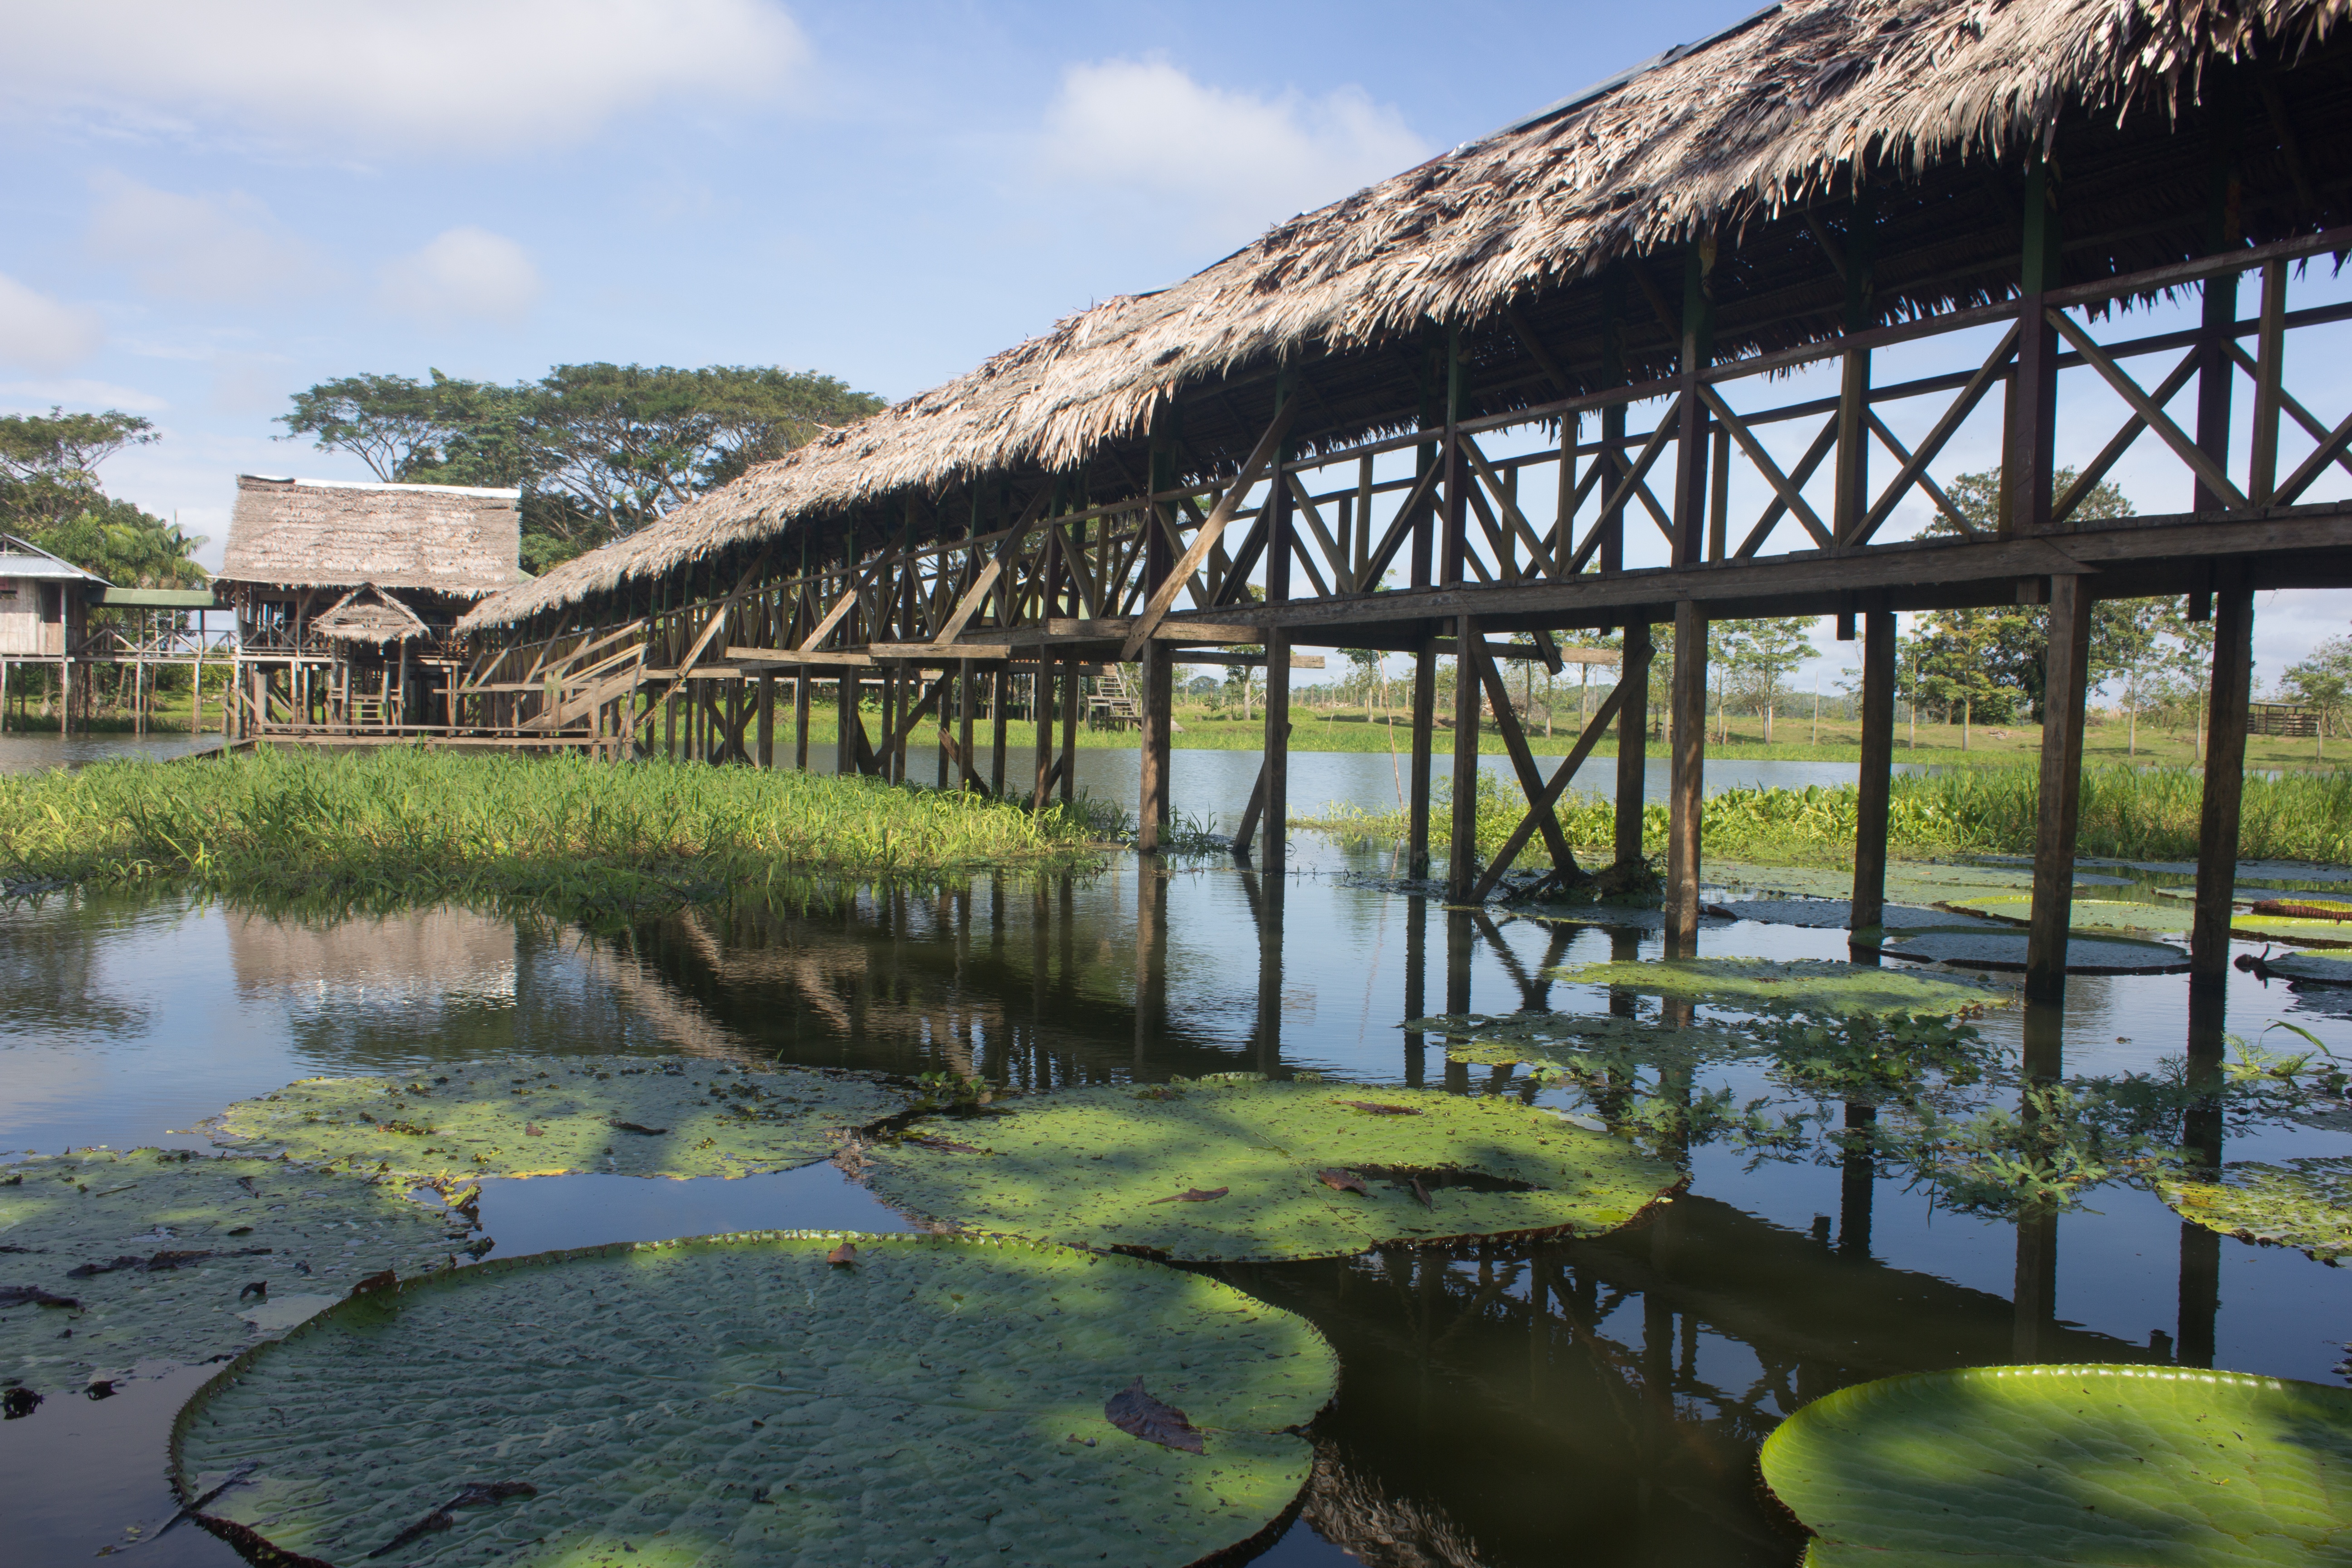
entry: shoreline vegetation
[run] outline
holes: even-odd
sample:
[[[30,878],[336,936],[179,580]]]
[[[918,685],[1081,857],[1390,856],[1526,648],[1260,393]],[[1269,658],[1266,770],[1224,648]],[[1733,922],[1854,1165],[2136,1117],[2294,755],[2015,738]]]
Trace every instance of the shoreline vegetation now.
[[[1974,854],[2032,854],[2040,775],[2034,767],[2010,763],[1896,776],[1891,780],[1889,854],[1912,859]],[[1851,864],[1859,791],[1847,786],[1723,790],[1705,801],[1701,843],[1706,853],[1793,866]],[[2077,853],[2084,857],[2156,860],[2194,860],[2203,792],[2197,770],[2108,765],[2083,770]],[[2352,864],[2352,769],[2326,773],[2250,774],[2245,781],[2239,849],[2241,858]],[[1358,840],[1402,839],[1408,827],[1405,814],[1335,807],[1319,816],[1292,817],[1292,826]],[[1607,853],[1613,838],[1614,810],[1607,800],[1578,795],[1561,801],[1557,813],[1571,847]],[[1498,849],[1524,814],[1524,804],[1489,775],[1481,775],[1476,837],[1482,854]],[[1644,853],[1663,856],[1667,834],[1667,808],[1654,804],[1644,811]],[[1520,864],[1538,868],[1550,863],[1538,839],[1523,851]],[[1443,836],[1443,811],[1433,805],[1433,835]]]
[[[646,762],[619,767],[573,757],[528,758],[394,747],[342,755],[264,747],[248,753],[163,765],[128,760],[0,777],[0,882],[121,888],[173,884],[242,900],[377,909],[438,900],[525,906],[586,920],[624,918],[737,890],[785,895],[824,878],[919,880],[993,869],[1089,869],[1101,866],[1104,843],[1126,826],[1117,812],[1089,801],[1037,814],[974,795],[794,773]]]
[[[1806,713],[1791,711],[1778,716],[1769,742],[1760,718],[1740,714],[1708,719],[1707,755],[1717,760],[1854,763],[1859,761],[1859,726],[1853,719],[1824,717],[1817,728]],[[1894,741],[1895,762],[1974,766],[2011,764],[2038,758],[2042,731],[2032,723],[1964,726],[1923,721],[1915,726],[1898,721]],[[1293,709],[1292,751],[1411,754],[1410,717],[1380,713],[1368,721],[1360,709],[1298,707]],[[2094,710],[2084,741],[2085,766],[2110,763],[2162,767],[2201,766],[2198,739],[2189,730],[2168,730]],[[1179,704],[1171,743],[1178,750],[1257,751],[1264,745],[1263,713]],[[2341,739],[2252,734],[2246,739],[2248,768],[2326,772],[2352,761],[2352,749]],[[1580,726],[1573,712],[1565,712],[1549,737],[1530,720],[1528,740],[1537,757],[1560,758],[1572,747]],[[1077,742],[1083,750],[1136,750],[1139,731],[1129,725],[1081,726]],[[187,733],[185,692],[167,693],[148,723],[150,735]],[[13,700],[0,734],[56,737],[56,719],[17,714]],[[822,706],[812,707],[811,751],[829,754],[835,742],[835,718]],[[103,712],[91,721],[76,721],[75,734],[131,734],[128,716]],[[1034,719],[1017,718],[1009,726],[1008,743],[1025,748],[1036,732]],[[790,753],[791,706],[780,700],[776,729],[779,753]],[[1480,752],[1506,755],[1501,738],[1489,722],[1481,722]],[[218,733],[218,700],[208,683],[205,732]],[[1449,722],[1437,726],[1436,751],[1449,754],[1453,742]],[[1615,757],[1613,733],[1595,746],[1594,758]],[[1667,742],[1659,730],[1649,743],[1654,756],[1664,759]],[[975,726],[984,749],[991,722],[983,716]],[[869,730],[878,716],[868,710]]]

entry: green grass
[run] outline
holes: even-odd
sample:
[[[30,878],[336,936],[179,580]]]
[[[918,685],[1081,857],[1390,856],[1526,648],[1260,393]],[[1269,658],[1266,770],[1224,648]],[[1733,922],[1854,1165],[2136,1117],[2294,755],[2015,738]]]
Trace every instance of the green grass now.
[[[540,908],[572,917],[607,919],[745,889],[789,891],[814,878],[931,879],[985,868],[1092,866],[1114,813],[1055,805],[1039,816],[970,795],[778,771],[657,763],[624,764],[392,748],[340,755],[264,747],[249,754],[163,764],[127,762],[0,777],[0,881],[25,879],[100,886],[176,884],[243,900],[376,908],[444,900]]]
[[[2033,847],[2039,776],[2035,768],[2011,764],[1895,777],[1892,782],[1889,839],[1893,853],[1913,858],[1974,853],[2030,853]],[[2199,831],[2202,779],[2195,770],[2107,766],[2084,769],[2077,848],[2081,855],[2138,859],[2194,859]],[[1858,791],[1844,788],[1729,789],[1707,799],[1702,832],[1705,850],[1751,860],[1836,865],[1850,861],[1858,812]],[[2250,775],[2245,782],[2239,848],[2241,858],[2352,863],[2352,769],[2326,773],[2289,773],[2275,780]],[[1613,839],[1614,808],[1604,800],[1580,797],[1563,802],[1559,813],[1565,835],[1577,847],[1605,847]],[[1491,777],[1482,775],[1477,832],[1482,851],[1496,849],[1517,824],[1525,806]],[[1296,824],[1367,838],[1402,837],[1407,825],[1402,812],[1371,814],[1339,808]],[[1644,811],[1644,849],[1663,854],[1667,825],[1665,807],[1654,804]],[[1528,851],[1538,866],[1545,859],[1539,839]]]

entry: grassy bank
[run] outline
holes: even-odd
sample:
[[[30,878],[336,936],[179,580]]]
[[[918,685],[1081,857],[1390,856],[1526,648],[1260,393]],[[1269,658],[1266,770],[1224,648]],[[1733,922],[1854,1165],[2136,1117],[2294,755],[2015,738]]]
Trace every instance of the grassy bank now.
[[[809,876],[921,877],[992,868],[1088,864],[1101,826],[1057,805],[1038,816],[973,796],[777,771],[650,763],[614,766],[567,757],[540,759],[394,748],[337,756],[265,748],[248,755],[173,763],[118,763],[0,777],[0,881],[25,879],[96,885],[178,883],[232,897],[381,906],[442,900],[538,904],[566,913],[625,912],[732,888],[766,887]]]
[[[1889,847],[1895,855],[1916,858],[1976,853],[2031,853],[2033,844],[2039,773],[2032,767],[1990,765],[1929,775],[1898,775],[1892,783]],[[2084,769],[2078,843],[2081,855],[2138,859],[2191,859],[2195,856],[2201,804],[2201,775],[2193,770],[2109,767]],[[1702,839],[1708,852],[1789,864],[1843,864],[1850,862],[1858,807],[1857,790],[1850,787],[1727,791],[1706,801]],[[2246,779],[2239,853],[2243,858],[2352,863],[2352,771]],[[1614,809],[1605,801],[1581,797],[1563,804],[1559,814],[1567,837],[1579,847],[1607,846],[1613,838]],[[1509,835],[1525,807],[1489,778],[1483,778],[1478,823],[1481,848],[1492,852]],[[1297,824],[1370,837],[1402,837],[1407,826],[1402,813],[1366,814],[1341,809]],[[1654,805],[1644,811],[1644,848],[1662,855],[1666,836],[1666,809]],[[1540,841],[1529,851],[1542,863]]]

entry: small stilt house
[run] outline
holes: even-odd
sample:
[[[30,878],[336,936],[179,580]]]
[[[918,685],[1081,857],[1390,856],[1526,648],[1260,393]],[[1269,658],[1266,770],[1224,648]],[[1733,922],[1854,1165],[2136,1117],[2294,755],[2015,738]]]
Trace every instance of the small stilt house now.
[[[245,734],[321,736],[446,732],[453,725],[450,699],[462,662],[453,622],[480,599],[526,580],[519,566],[519,490],[242,476],[216,587],[237,614]]]

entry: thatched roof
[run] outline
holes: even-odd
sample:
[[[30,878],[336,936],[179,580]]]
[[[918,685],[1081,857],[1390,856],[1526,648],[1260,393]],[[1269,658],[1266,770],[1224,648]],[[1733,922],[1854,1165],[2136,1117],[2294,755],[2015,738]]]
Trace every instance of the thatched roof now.
[[[219,580],[275,586],[350,588],[367,583],[383,589],[425,590],[458,597],[476,599],[528,580],[519,568],[518,490],[286,479],[242,475]]]
[[[425,621],[407,606],[370,584],[354,590],[310,622],[311,630],[332,639],[379,645],[407,640],[425,635],[428,629]]]
[[[1891,184],[1957,158],[2012,161],[2069,112],[2162,117],[2191,97],[2211,60],[2293,54],[2324,39],[2352,7],[2351,0],[1793,0],[1273,231],[1168,290],[1106,300],[936,389],[815,440],[644,530],[476,608],[460,628],[503,625],[662,574],[677,563],[906,492],[934,495],[988,473],[1076,470],[1109,443],[1140,439],[1157,410],[1199,386],[1311,358],[1374,350],[1434,322],[1467,325],[1635,258],[1710,235],[1734,238],[1863,177]],[[1878,290],[1878,313],[1895,317],[1990,296],[2003,285],[1976,246],[1976,269]],[[1836,330],[1825,298],[1757,334],[1717,331],[1725,348]],[[1390,409],[1304,437],[1307,448],[1325,449],[1397,413]],[[2146,238],[2141,264],[2179,258],[2173,236]],[[2203,214],[2202,187],[2181,202]]]

